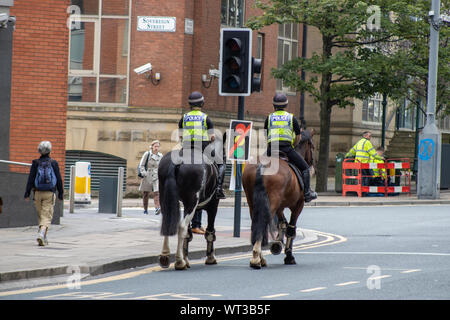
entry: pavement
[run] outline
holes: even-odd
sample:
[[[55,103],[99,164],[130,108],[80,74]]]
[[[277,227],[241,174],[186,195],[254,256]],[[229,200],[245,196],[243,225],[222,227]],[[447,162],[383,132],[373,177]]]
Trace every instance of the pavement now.
[[[29,281],[44,282],[52,277],[59,276],[66,280],[71,271],[79,271],[82,277],[99,275],[111,272],[140,267],[157,263],[162,246],[162,238],[159,231],[161,215],[154,215],[154,204],[150,200],[148,216],[143,214],[141,199],[123,199],[121,218],[114,213],[98,213],[98,199],[92,199],[91,204],[75,207],[74,213],[69,213],[69,202],[64,202],[64,214],[60,221],[60,225],[52,225],[49,231],[49,246],[39,247],[36,240],[38,226],[0,229],[0,238],[2,242],[0,249],[0,291],[13,287],[29,285]],[[250,220],[247,213],[241,215],[240,237],[233,237],[234,213],[234,196],[230,196],[220,202],[221,210],[216,219],[216,231],[217,239],[215,243],[216,256],[241,252],[250,252]],[[369,197],[343,196],[334,192],[320,194],[318,199],[305,205],[315,207],[403,205],[432,205],[450,204],[450,191],[442,190],[439,199],[434,200],[418,199],[415,194],[404,194],[394,197]],[[190,259],[205,258],[206,242],[203,236],[195,234],[188,250]],[[319,235],[310,230],[298,229],[295,244],[318,242]],[[173,254],[176,249],[176,237],[170,237],[171,262],[175,261]],[[247,207],[244,192],[242,198],[242,208]],[[206,214],[202,221],[206,222]]]

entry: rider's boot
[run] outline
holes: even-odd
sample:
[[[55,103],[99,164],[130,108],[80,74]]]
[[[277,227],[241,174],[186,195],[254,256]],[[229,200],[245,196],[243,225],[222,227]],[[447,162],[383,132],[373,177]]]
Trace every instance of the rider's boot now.
[[[226,199],[226,197],[224,193],[222,185],[223,183],[225,172],[225,165],[223,164],[218,164],[218,182],[216,192],[216,197],[219,199]]]
[[[302,171],[302,175],[305,188],[304,193],[305,198],[305,202],[309,202],[317,198],[317,193],[310,188],[310,173],[309,169],[307,169]]]

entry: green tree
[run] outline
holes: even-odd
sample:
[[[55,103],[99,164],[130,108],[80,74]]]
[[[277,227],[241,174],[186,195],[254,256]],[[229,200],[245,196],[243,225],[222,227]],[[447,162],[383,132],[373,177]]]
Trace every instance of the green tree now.
[[[418,98],[424,101],[427,101],[428,84],[429,45],[430,31],[430,25],[428,17],[428,12],[430,9],[430,1],[422,0],[416,2],[415,9],[415,32],[408,39],[405,43],[405,48],[402,52],[406,57],[403,72],[409,76],[410,81],[407,82],[404,89],[406,98],[414,103]],[[450,99],[450,27],[442,25],[439,31],[439,40],[438,73],[436,113],[442,117],[450,115],[450,107],[449,103]],[[450,13],[450,0],[441,0],[441,13]]]
[[[311,0],[307,1],[289,0],[257,0],[254,5],[261,10],[262,15],[250,18],[246,25],[253,29],[260,29],[271,24],[303,23],[318,30],[321,37],[322,51],[313,53],[311,58],[296,58],[277,69],[272,69],[272,74],[275,78],[283,80],[287,86],[295,87],[299,91],[308,92],[320,106],[320,139],[316,191],[327,191],[328,164],[330,139],[331,111],[334,106],[343,107],[353,105],[354,99],[364,99],[378,92],[385,93],[391,96],[398,96],[405,88],[408,74],[402,71],[407,63],[405,54],[400,53],[401,44],[413,34],[418,27],[415,20],[410,18],[417,13],[414,0]],[[303,81],[300,75],[302,69],[309,76]],[[379,50],[388,47],[389,51]]]

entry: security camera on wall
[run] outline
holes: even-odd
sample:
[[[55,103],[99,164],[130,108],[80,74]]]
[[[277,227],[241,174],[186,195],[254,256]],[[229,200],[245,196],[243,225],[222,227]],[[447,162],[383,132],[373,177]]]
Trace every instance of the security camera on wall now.
[[[138,74],[142,74],[146,72],[148,72],[152,70],[152,66],[151,63],[148,63],[146,64],[134,69],[134,72]]]
[[[6,26],[7,23],[9,18],[9,15],[5,13],[0,13],[0,27],[2,27]]]

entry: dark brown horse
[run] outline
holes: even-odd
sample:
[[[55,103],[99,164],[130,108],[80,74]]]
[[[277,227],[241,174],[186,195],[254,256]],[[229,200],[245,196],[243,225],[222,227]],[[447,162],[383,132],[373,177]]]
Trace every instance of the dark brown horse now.
[[[250,211],[251,221],[251,242],[253,246],[253,256],[250,262],[250,266],[257,269],[266,266],[266,262],[262,255],[261,247],[266,245],[268,241],[268,233],[272,230],[273,220],[276,214],[278,219],[278,223],[277,227],[278,231],[274,241],[271,245],[271,250],[272,254],[279,254],[282,250],[283,242],[285,245],[285,255],[284,264],[296,264],[295,259],[292,254],[293,241],[296,235],[296,224],[304,206],[304,192],[293,170],[286,161],[277,157],[272,157],[264,160],[270,160],[270,164],[263,165],[259,160],[257,164],[247,164],[243,173],[242,181]],[[313,148],[312,137],[315,132],[307,131],[302,134],[302,139],[296,147],[296,151],[300,153],[308,164],[312,167],[313,161]],[[283,212],[285,208],[289,208],[291,211],[290,221],[288,223]],[[277,170],[272,170],[275,166]]]

